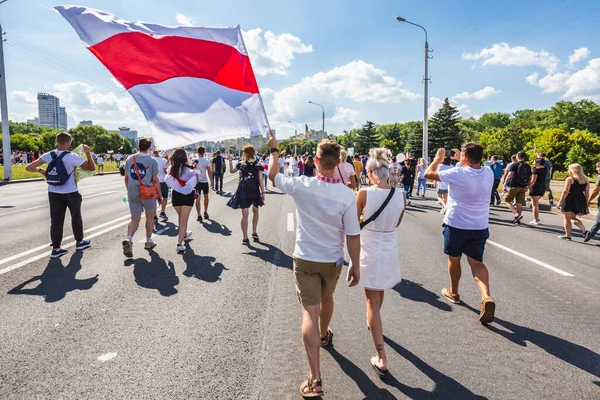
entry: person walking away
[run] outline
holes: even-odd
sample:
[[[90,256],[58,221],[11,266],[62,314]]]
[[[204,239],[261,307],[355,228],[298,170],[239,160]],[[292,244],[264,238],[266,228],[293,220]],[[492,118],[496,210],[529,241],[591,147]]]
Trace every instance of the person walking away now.
[[[305,164],[304,171],[304,176],[313,177],[317,176],[316,170],[317,168],[313,158],[313,156],[309,156]]]
[[[153,159],[157,162],[158,170],[158,176],[160,187],[161,199],[159,203],[161,207],[160,218],[164,221],[168,221],[168,217],[166,214],[166,208],[168,200],[169,192],[169,188],[165,181],[165,176],[167,172],[168,163],[166,159],[160,156],[158,151],[154,149],[153,154]],[[155,215],[155,221],[157,221],[157,217]]]
[[[145,212],[146,219],[145,224],[146,241],[144,247],[147,250],[151,250],[157,245],[152,239],[154,217],[157,209],[157,203],[162,202],[162,197],[159,178],[158,162],[149,154],[152,144],[151,138],[140,138],[138,142],[138,153],[128,157],[125,163],[125,171],[124,180],[128,195],[128,202],[130,211],[131,219],[128,225],[127,234],[127,239],[122,242],[123,254],[128,258],[133,258],[133,250],[132,239],[139,226],[142,214]]]
[[[266,191],[268,187],[268,171],[269,157],[265,154],[261,159],[261,163],[263,166],[263,182],[265,190]]]
[[[353,165],[346,162],[348,156],[346,150],[342,148],[340,151],[340,162],[336,168],[335,177],[341,180],[344,184],[352,189],[356,189],[356,183],[354,179],[354,175],[355,173]]]
[[[291,161],[292,169],[292,175],[295,177],[299,176],[299,167],[298,163],[299,163],[297,154],[295,155]]]
[[[437,182],[437,190],[438,202],[442,207],[440,211],[441,214],[445,214],[447,210],[448,194],[448,183],[440,181],[441,182]],[[452,159],[451,157],[446,157],[443,161],[437,168],[437,172],[444,171],[455,167],[451,166]]]
[[[398,164],[395,160],[391,159],[389,171],[390,171],[390,176],[389,180],[390,186],[395,188],[398,186],[399,178],[399,168]]]
[[[510,181],[510,188],[504,199],[505,204],[514,215],[514,218],[511,222],[518,225],[523,217],[522,214],[523,203],[525,202],[526,189],[531,179],[532,171],[531,167],[525,163],[526,153],[520,150],[517,154],[517,162],[512,164],[508,170],[508,174],[506,179]],[[513,201],[516,201],[515,205],[512,205]]]
[[[118,152],[115,156],[116,165],[117,169],[119,168],[121,163],[122,157],[123,156],[119,153]]]
[[[412,198],[413,194],[413,190],[416,174],[417,160],[410,152],[407,158],[408,162],[409,170],[411,174],[411,179],[409,191]]]
[[[402,176],[401,181],[405,194],[406,200],[406,204],[409,205],[411,204],[410,197],[410,189],[412,184],[414,180],[414,170],[411,170],[411,164],[410,160],[406,159],[403,164],[401,172]]]
[[[553,165],[550,160],[546,158],[546,152],[538,152],[537,148],[533,149],[536,153],[538,158],[541,158],[545,160],[545,164],[547,171],[545,181],[545,192],[548,192],[548,200],[550,205],[554,205],[554,201],[553,194],[551,188],[551,182],[553,170]]]
[[[257,226],[259,221],[259,207],[263,207],[265,198],[263,181],[260,177],[264,169],[262,164],[256,162],[255,157],[255,150],[253,146],[248,145],[243,148],[242,160],[233,168],[231,155],[229,158],[229,170],[232,174],[239,171],[241,174],[241,179],[239,183],[236,192],[227,204],[230,208],[242,210],[241,228],[243,235],[242,245],[249,245],[248,228],[249,209],[252,205],[253,216],[252,221],[252,235],[253,241],[258,242]]]
[[[357,184],[357,187],[360,188],[361,184],[361,178],[363,170],[363,165],[362,163],[359,155],[355,155],[354,159],[353,164],[355,171],[355,176]]]
[[[303,175],[304,171],[304,167],[305,159],[304,157],[300,157],[298,161],[298,164],[299,176]],[[264,170],[267,170],[268,162],[267,162],[265,166],[267,168]],[[266,188],[266,185],[265,186]]]
[[[66,210],[69,209],[73,234],[76,242],[76,250],[82,250],[91,247],[91,240],[84,240],[83,224],[81,212],[82,197],[78,190],[74,177],[74,171],[78,167],[88,171],[96,171],[89,146],[83,145],[86,160],[68,150],[72,142],[72,138],[67,132],[59,132],[56,137],[56,149],[44,154],[39,158],[26,166],[27,172],[37,172],[46,177],[48,188],[48,194],[50,214],[50,233],[52,250],[50,258],[60,258],[68,252],[61,248]],[[40,167],[44,164],[48,164],[47,170]]]
[[[494,319],[495,311],[495,303],[490,294],[489,272],[483,261],[484,251],[486,242],[489,237],[489,194],[492,188],[494,179],[492,169],[481,166],[481,161],[483,157],[483,147],[476,143],[468,143],[463,145],[460,151],[460,166],[438,172],[437,168],[446,157],[446,151],[442,148],[438,149],[435,158],[426,171],[425,177],[432,180],[449,183],[448,210],[444,217],[444,252],[448,257],[448,269],[450,280],[450,287],[442,290],[443,297],[451,303],[460,304],[459,285],[461,274],[461,258],[463,254],[467,256],[467,260],[471,268],[472,274],[480,290],[482,299],[479,321],[483,324],[491,323]]]
[[[426,189],[427,179],[424,178],[424,173],[427,167],[427,163],[425,159],[424,158],[420,158],[419,160],[419,164],[417,165],[418,179],[417,192],[417,196],[419,196],[420,189],[422,189],[422,198],[424,198],[426,193]]]
[[[507,179],[509,178],[508,173],[509,168],[511,168],[513,164],[517,162],[517,158],[516,155],[512,155],[511,158],[511,162],[509,162],[504,170],[503,176],[501,180],[502,186],[503,184],[503,189],[501,198],[505,196],[510,188],[511,180],[512,180],[512,176],[511,174],[511,179]]]
[[[584,243],[590,241],[600,230],[600,196],[598,202],[598,210],[595,223],[585,236]],[[596,162],[596,171],[598,174],[595,184],[594,188],[590,194],[587,201],[588,209],[594,199],[594,198],[600,194],[600,162]]]
[[[98,154],[96,160],[98,170],[98,174],[103,174],[104,170],[104,157],[102,154]]]
[[[400,224],[404,215],[405,203],[403,191],[397,191],[388,184],[390,162],[386,154],[386,149],[371,149],[369,160],[365,168],[372,186],[360,190],[356,198],[358,218],[363,220],[361,235],[360,268],[360,285],[364,287],[367,313],[367,322],[376,351],[376,355],[371,358],[371,364],[380,378],[384,378],[388,373],[387,359],[384,345],[383,330],[380,312],[384,298],[384,291],[392,288],[401,282],[398,241],[396,229]]]
[[[563,240],[571,240],[572,222],[580,229],[585,239],[589,234],[583,223],[576,216],[588,214],[587,206],[588,202],[590,185],[587,177],[584,173],[580,164],[571,164],[568,168],[569,175],[566,179],[564,188],[558,203],[558,208],[562,210],[565,234],[558,237]]]
[[[299,178],[287,177],[280,172],[278,164],[278,142],[273,134],[268,143],[271,153],[269,169],[269,178],[274,185],[295,200],[297,221],[294,256],[294,275],[298,300],[302,307],[302,337],[307,357],[309,369],[308,379],[303,380],[300,385],[300,395],[305,398],[315,398],[323,395],[323,385],[320,367],[320,347],[327,347],[332,343],[333,333],[329,326],[333,314],[334,304],[333,296],[344,262],[344,237],[346,240],[351,262],[347,278],[351,286],[358,285],[360,278],[360,230],[354,192],[333,176],[339,163],[341,146],[334,141],[325,139],[320,142],[317,149],[316,162],[319,168],[319,174],[313,179],[305,175]],[[277,230],[277,224],[273,223],[270,228]]]
[[[179,254],[185,253],[186,249],[183,243],[191,238],[192,231],[187,229],[190,214],[194,204],[196,193],[195,189],[198,183],[198,175],[192,166],[188,164],[188,159],[187,154],[183,148],[178,148],[173,153],[170,159],[170,166],[165,177],[165,181],[172,190],[172,204],[178,215],[178,234],[176,250]]]
[[[202,218],[209,219],[208,209],[209,203],[209,187],[213,189],[212,178],[212,172],[210,160],[205,157],[206,150],[204,146],[199,146],[197,150],[198,157],[194,162],[194,167],[197,172],[198,182],[195,188],[198,195],[195,201],[196,209],[198,217],[197,216],[197,221],[202,222]],[[204,212],[201,216],[201,200],[203,200],[204,208]]]
[[[534,219],[528,224],[533,225],[540,225],[539,210],[539,199],[544,196],[545,190],[545,177],[547,173],[547,168],[545,164],[545,160],[541,158],[536,158],[533,171],[532,172],[531,180],[528,186],[529,190],[529,195],[532,201],[532,210]]]
[[[490,201],[490,206],[493,206],[495,200],[495,204],[498,205],[501,203],[501,198],[498,192],[498,188],[502,178],[504,174],[504,169],[502,165],[503,164],[498,161],[498,157],[495,155],[491,157],[491,161],[490,168],[492,169],[494,176],[494,183],[492,189]]]
[[[225,172],[226,168],[225,161],[220,151],[217,151],[212,161],[211,168],[213,174],[214,180],[214,188],[218,194],[223,193],[223,176]]]

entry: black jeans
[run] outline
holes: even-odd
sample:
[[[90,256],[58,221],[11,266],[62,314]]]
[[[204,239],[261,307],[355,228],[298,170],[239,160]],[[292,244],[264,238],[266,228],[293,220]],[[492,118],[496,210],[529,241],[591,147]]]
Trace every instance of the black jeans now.
[[[547,181],[545,182],[546,186],[546,192],[548,192],[548,197],[549,201],[553,201],[553,194],[551,188],[551,181]]]
[[[215,190],[220,191],[222,191],[223,187],[223,173],[219,173],[215,172],[214,174],[213,172],[214,184]]]
[[[67,207],[71,215],[71,219],[72,229],[76,242],[82,241],[84,236],[83,231],[83,224],[81,214],[82,197],[79,192],[74,192],[66,194],[62,194],[49,192],[50,216],[51,222],[50,232],[53,250],[60,248],[63,237],[63,228]]]
[[[494,204],[494,200],[499,203],[501,199],[497,191],[500,183],[501,179],[494,179],[493,188],[492,188],[490,204]]]

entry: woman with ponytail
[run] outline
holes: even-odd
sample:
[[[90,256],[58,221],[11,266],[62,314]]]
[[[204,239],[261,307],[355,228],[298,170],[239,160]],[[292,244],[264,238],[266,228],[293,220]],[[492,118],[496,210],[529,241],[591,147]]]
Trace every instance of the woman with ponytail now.
[[[388,374],[387,360],[384,345],[382,325],[380,312],[384,296],[384,290],[394,288],[401,280],[399,257],[398,240],[396,230],[403,218],[405,206],[405,196],[401,189],[397,191],[389,185],[388,181],[390,176],[390,163],[385,149],[371,149],[369,160],[366,165],[366,172],[372,186],[360,190],[357,197],[358,217],[362,220],[360,266],[361,278],[359,284],[364,287],[366,296],[367,322],[377,353],[370,361],[373,367],[381,379]]]

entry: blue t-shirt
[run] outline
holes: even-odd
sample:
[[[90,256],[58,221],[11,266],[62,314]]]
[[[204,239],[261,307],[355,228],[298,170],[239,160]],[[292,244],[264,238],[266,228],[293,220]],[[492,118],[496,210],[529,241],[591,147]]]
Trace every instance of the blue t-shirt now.
[[[500,162],[496,162],[492,164],[491,165],[490,167],[494,173],[494,179],[501,179],[503,175],[504,169]]]
[[[545,160],[545,164],[547,168],[545,181],[550,181],[551,179],[551,170],[553,166],[552,162],[548,160]]]

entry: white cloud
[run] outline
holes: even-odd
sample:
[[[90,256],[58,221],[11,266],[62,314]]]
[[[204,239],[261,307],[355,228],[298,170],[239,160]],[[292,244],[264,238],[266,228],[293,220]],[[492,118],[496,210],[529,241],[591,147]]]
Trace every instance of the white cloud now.
[[[569,58],[569,64],[573,65],[574,64],[589,57],[590,53],[589,49],[588,49],[584,47],[580,47],[582,48],[575,49],[572,54]]]
[[[501,93],[501,91],[494,88],[494,87],[489,86],[484,87],[484,88],[474,92],[470,93],[466,91],[461,93],[456,94],[452,99],[472,99],[481,100],[486,99],[494,95]]]
[[[30,104],[37,104],[37,97],[33,94],[31,92],[25,91],[12,91],[11,93],[11,97],[16,101],[23,103]]]
[[[192,18],[180,13],[179,12],[176,16],[176,21],[178,25],[185,26],[193,26],[193,22]]]
[[[254,72],[258,75],[276,74],[283,75],[287,75],[287,69],[295,58],[296,54],[309,53],[313,51],[312,45],[306,45],[297,37],[288,33],[285,33],[277,35],[270,31],[263,33],[262,29],[257,28],[249,31],[242,32],[247,49],[253,66]]]
[[[430,97],[428,112],[429,119],[436,113],[437,113],[444,103],[444,99],[439,98],[435,97]],[[462,116],[464,116],[471,113],[470,109],[469,109],[468,105],[464,104],[458,104],[451,98],[450,102],[452,106],[456,107]]]
[[[520,67],[529,66],[538,66],[543,68],[550,72],[555,71],[558,67],[559,63],[559,59],[545,50],[537,52],[530,50],[523,46],[518,46],[510,47],[507,43],[503,43],[493,44],[491,47],[482,49],[479,53],[464,53],[461,58],[468,60],[483,60],[482,66],[491,65],[518,66]]]
[[[359,118],[360,120],[360,114],[361,114],[359,110],[343,107],[337,107],[334,115],[331,119],[331,122],[335,124],[339,124],[353,128],[360,126]]]
[[[526,77],[527,82],[531,84],[532,85],[537,85],[539,78],[539,73],[536,72]]]

